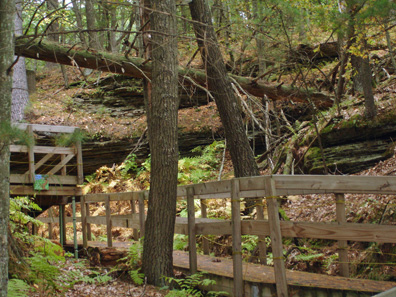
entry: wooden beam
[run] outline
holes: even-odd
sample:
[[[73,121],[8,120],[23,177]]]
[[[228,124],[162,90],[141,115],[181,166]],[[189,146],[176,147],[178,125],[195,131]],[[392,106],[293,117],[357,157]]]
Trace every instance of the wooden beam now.
[[[32,145],[27,147],[28,151],[29,172],[29,181],[30,183],[34,183],[35,179],[35,165],[34,150],[34,146],[32,143]],[[30,135],[28,136],[34,138],[32,126],[28,124],[27,129],[27,133]]]
[[[113,246],[112,241],[112,224],[111,213],[110,202],[110,198],[108,195],[107,198],[105,202],[106,218],[107,236],[107,245],[108,247],[112,247]]]
[[[195,216],[194,193],[194,188],[195,187],[191,186],[187,188],[187,200],[188,222],[188,230],[189,252],[189,256],[190,270],[191,274],[195,274],[197,271],[197,255],[196,244],[195,221]]]
[[[241,228],[240,201],[239,184],[239,180],[233,179],[231,182],[231,197],[232,219],[232,227],[233,261],[233,275],[234,279],[233,281],[234,285],[233,292],[235,297],[243,297],[244,295],[243,275],[242,270],[243,269],[242,262],[242,249]]]
[[[134,195],[131,196],[134,197],[130,200],[131,210],[131,218],[133,218],[136,214],[136,206],[135,202],[138,201],[138,195],[136,195],[136,192],[133,192]],[[133,228],[133,239],[136,241],[140,240],[139,239],[138,229],[137,228]]]
[[[203,218],[207,218],[207,206],[205,200],[201,199],[200,198],[201,212],[201,217]],[[203,247],[203,251],[205,255],[209,255],[209,242],[207,238],[205,237],[203,237],[202,242]]]
[[[19,129],[23,130],[27,130],[25,129],[30,126],[32,130],[32,131],[43,132],[65,133],[73,133],[76,128],[77,130],[77,127],[65,126],[51,125],[31,124],[22,123],[13,124],[19,128]]]
[[[260,235],[258,237],[259,262],[264,265],[267,265],[267,255],[266,236]],[[259,220],[264,220],[264,214],[263,201],[264,200],[260,199],[258,205],[256,206],[257,218]]]
[[[340,240],[338,242],[339,264],[340,271],[340,275],[344,277],[349,277],[350,275],[349,271],[348,254],[348,244],[346,240]],[[345,195],[343,194],[335,194],[336,206],[336,218],[338,223],[346,223]]]
[[[33,151],[34,153],[47,154],[63,154],[67,155],[71,154],[75,154],[75,150],[74,148],[64,147],[60,147],[40,146],[33,146]],[[21,153],[27,153],[29,152],[29,148],[27,146],[23,145],[10,145],[10,152]]]
[[[87,231],[87,225],[86,208],[85,197],[83,196],[80,197],[81,215],[82,229],[83,247],[85,250],[88,246]]]
[[[29,195],[52,196],[81,196],[82,194],[82,189],[80,188],[68,186],[51,186],[50,185],[49,190],[45,190],[39,191],[34,190],[32,186],[18,185],[10,185],[10,191],[11,195]]]
[[[77,172],[78,184],[81,185],[84,183],[83,165],[82,148],[81,140],[78,140],[75,145],[76,145],[76,150],[77,168]],[[80,129],[76,129],[76,131],[80,132]]]
[[[139,218],[140,232],[140,236],[141,238],[144,237],[145,233],[145,217],[146,219],[145,212],[145,205],[144,201],[148,192],[146,195],[146,192],[143,192],[139,193],[138,207],[139,209]]]
[[[55,154],[47,154],[35,164],[35,168],[36,170],[38,169],[54,155]],[[29,172],[30,171],[26,171],[25,174],[28,174]]]
[[[284,259],[283,254],[283,249],[281,229],[280,227],[279,212],[276,193],[274,181],[271,176],[265,179],[265,186],[269,196],[266,197],[267,203],[269,222],[270,231],[271,243],[273,254],[274,269],[276,282],[277,294],[278,297],[289,297],[288,292]]]
[[[49,184],[56,185],[77,185],[77,177],[75,176],[66,176],[56,175],[52,175],[47,177],[47,180]],[[27,174],[11,174],[10,177],[10,183],[13,184],[29,184],[29,175]]]

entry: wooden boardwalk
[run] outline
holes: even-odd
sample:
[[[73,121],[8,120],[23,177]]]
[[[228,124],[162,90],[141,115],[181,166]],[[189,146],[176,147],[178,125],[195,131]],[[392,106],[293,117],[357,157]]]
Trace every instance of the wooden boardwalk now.
[[[358,279],[296,271],[286,270],[287,284],[297,290],[309,289],[313,291],[322,289],[328,291],[346,292],[341,296],[346,296],[348,292],[358,294],[354,296],[370,296],[374,294],[388,290],[396,286],[396,282],[376,281],[372,280]],[[215,257],[204,255],[197,255],[198,259],[198,271],[204,271],[209,273],[209,278],[217,276],[228,278],[232,283],[233,275],[233,261],[229,258]],[[243,281],[255,284],[265,284],[274,286],[276,282],[275,279],[274,267],[244,262],[243,265]],[[90,241],[87,246],[102,249],[106,249],[107,253],[110,251],[118,252],[120,256],[127,251],[129,247],[134,242],[113,242],[113,248],[108,248],[106,242],[98,242]],[[176,269],[181,269],[186,272],[190,269],[188,252],[178,251],[174,251],[173,256],[173,264]],[[72,242],[66,246],[73,247]],[[82,248],[82,241],[78,244]],[[224,291],[224,287],[219,289]],[[334,296],[329,293],[328,296]]]

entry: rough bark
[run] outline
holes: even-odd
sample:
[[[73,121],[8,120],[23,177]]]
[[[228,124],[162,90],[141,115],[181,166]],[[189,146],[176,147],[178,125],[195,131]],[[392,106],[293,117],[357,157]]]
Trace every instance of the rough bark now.
[[[14,50],[13,48],[14,20],[15,4],[14,0],[2,0],[0,3],[0,86],[0,125],[3,127],[10,124],[11,118],[11,105],[12,75],[9,71],[13,61]],[[8,273],[8,241],[7,237],[9,217],[9,147],[7,139],[2,137],[0,140],[0,297],[7,297]]]
[[[140,58],[130,57],[127,58],[121,55],[113,54],[102,52],[90,51],[73,46],[65,46],[53,43],[26,38],[17,38],[15,50],[18,55],[40,60],[54,62],[67,65],[73,65],[77,64],[81,67],[96,69],[103,71],[124,74],[138,78],[151,77],[151,63]],[[297,102],[309,103],[307,98],[310,98],[314,104],[319,107],[329,107],[333,105],[333,100],[331,96],[326,93],[319,93],[312,91],[308,91],[281,84],[276,85],[256,82],[250,78],[233,75],[229,75],[247,92],[255,96],[261,97],[266,95],[273,100],[289,100]],[[185,84],[190,81],[186,77],[190,78],[197,84],[204,86],[206,85],[206,74],[201,71],[189,68],[179,67],[179,75]]]
[[[192,18],[195,21],[193,25],[201,55],[206,66],[208,87],[215,99],[216,103],[225,132],[234,168],[235,177],[252,176],[259,175],[259,171],[251,148],[246,134],[244,130],[244,126],[238,101],[232,87],[230,78],[228,77],[226,67],[221,53],[218,44],[214,29],[213,29],[211,13],[207,4],[204,0],[194,0],[189,4]]]
[[[14,58],[19,60],[17,62],[13,68],[13,78],[12,97],[11,116],[13,122],[21,122],[24,118],[24,113],[27,106],[29,102],[29,96],[27,82],[25,57]],[[16,12],[14,21],[15,31],[15,36],[22,35],[22,3],[20,0],[16,2]]]
[[[151,80],[152,90],[148,95],[147,110],[149,141],[151,154],[151,175],[150,188],[143,254],[143,269],[148,282],[160,286],[165,284],[164,276],[173,276],[173,240],[176,210],[178,159],[177,118],[179,101],[178,96],[177,38],[176,5],[174,0],[151,0],[151,7],[154,11],[150,14],[151,38],[152,76]]]
[[[86,15],[86,19],[89,38],[89,46],[92,48],[96,49],[100,49],[102,48],[99,42],[98,34],[96,31],[97,27],[96,26],[96,12],[94,6],[94,0],[87,0],[85,1]]]

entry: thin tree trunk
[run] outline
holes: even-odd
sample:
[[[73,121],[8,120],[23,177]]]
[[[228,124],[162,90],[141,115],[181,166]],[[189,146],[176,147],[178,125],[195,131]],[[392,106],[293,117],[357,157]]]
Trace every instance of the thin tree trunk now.
[[[151,5],[154,10],[150,15],[151,33],[151,53],[153,62],[152,77],[152,91],[147,98],[147,112],[149,139],[151,158],[151,178],[148,211],[145,229],[145,235],[143,255],[143,269],[149,283],[159,286],[166,284],[163,276],[173,276],[173,240],[176,210],[178,159],[177,119],[179,102],[178,93],[178,72],[177,39],[176,5],[174,0],[152,0]]]
[[[11,120],[12,78],[10,68],[13,62],[14,49],[13,46],[14,24],[15,3],[14,0],[1,0],[0,5],[0,68],[0,127],[4,128],[8,126]],[[0,297],[7,297],[8,273],[8,263],[9,259],[8,250],[8,238],[7,238],[9,219],[9,146],[7,138],[0,137],[0,142]]]
[[[11,114],[12,122],[21,122],[24,118],[25,110],[29,102],[29,97],[27,81],[25,57],[14,57],[19,60],[17,62],[13,68],[13,78],[12,95],[12,99]],[[16,4],[17,13],[15,15],[15,35],[17,36],[23,34],[22,29],[22,2],[19,0]]]
[[[192,18],[195,21],[193,25],[198,45],[200,49],[202,58],[206,67],[208,84],[208,88],[215,98],[216,103],[225,132],[234,168],[235,177],[255,176],[260,174],[254,156],[244,129],[239,103],[232,87],[217,40],[213,27],[211,14],[208,5],[205,0],[194,0],[189,4]],[[250,201],[247,206],[251,207]]]

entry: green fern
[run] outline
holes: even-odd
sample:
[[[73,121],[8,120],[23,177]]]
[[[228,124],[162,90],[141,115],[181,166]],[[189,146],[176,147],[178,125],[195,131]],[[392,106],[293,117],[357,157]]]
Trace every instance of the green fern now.
[[[16,279],[10,279],[8,283],[8,292],[7,296],[10,297],[27,297],[29,292],[30,287],[24,280]]]
[[[136,285],[143,285],[144,283],[144,279],[145,275],[139,271],[142,270],[139,268],[135,270],[130,270],[128,273],[132,280]]]

